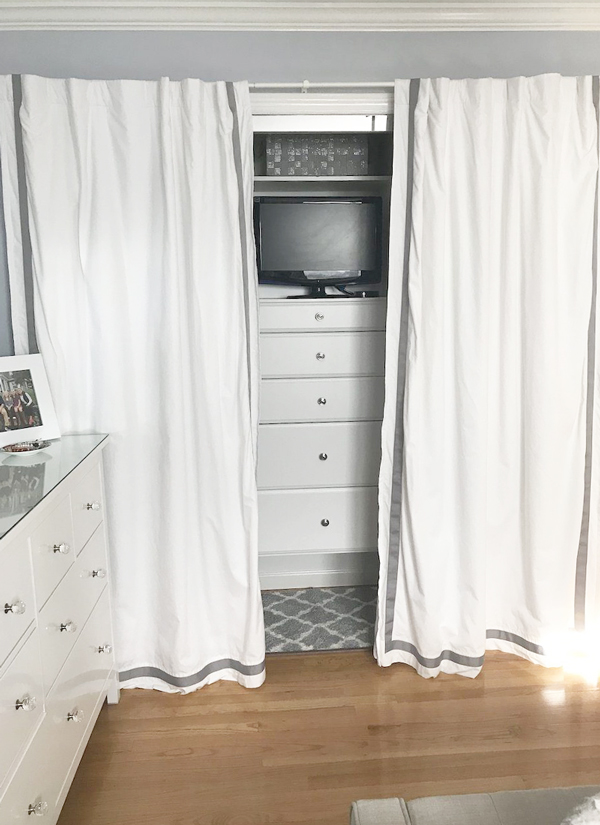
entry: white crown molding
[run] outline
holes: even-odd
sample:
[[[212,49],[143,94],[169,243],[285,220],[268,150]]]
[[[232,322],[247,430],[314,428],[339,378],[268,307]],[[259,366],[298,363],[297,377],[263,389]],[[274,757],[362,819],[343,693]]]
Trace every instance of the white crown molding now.
[[[462,31],[511,30],[600,30],[600,0],[564,0],[560,2],[528,2],[484,0],[476,2],[425,0],[368,0],[364,3],[352,0],[202,0],[70,0],[0,0],[0,30],[235,30],[330,31],[430,31],[453,30]]]

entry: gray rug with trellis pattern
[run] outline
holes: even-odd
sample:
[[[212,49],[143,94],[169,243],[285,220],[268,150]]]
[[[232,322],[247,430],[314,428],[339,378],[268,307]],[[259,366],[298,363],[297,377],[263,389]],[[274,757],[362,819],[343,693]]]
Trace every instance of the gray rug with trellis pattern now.
[[[266,647],[268,653],[369,648],[373,646],[377,592],[376,586],[350,586],[341,587],[262,591],[265,621]]]

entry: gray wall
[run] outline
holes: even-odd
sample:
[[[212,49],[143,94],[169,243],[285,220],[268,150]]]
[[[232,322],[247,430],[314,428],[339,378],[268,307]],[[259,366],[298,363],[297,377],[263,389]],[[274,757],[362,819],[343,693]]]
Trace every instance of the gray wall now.
[[[433,76],[466,77],[528,75],[555,71],[567,75],[600,74],[600,33],[555,32],[417,33],[301,33],[269,32],[0,32],[0,74],[25,73],[59,77],[151,79],[166,76],[176,79],[198,77],[207,80],[247,79],[254,81],[364,81]],[[7,279],[0,241],[0,354],[10,353]]]
[[[592,74],[600,72],[600,33],[503,33],[345,33],[225,32],[0,32],[0,73],[28,73],[63,77],[152,79],[167,75],[176,80],[188,76],[207,80],[234,79],[294,81],[303,79],[332,81],[353,80],[390,80],[395,77],[464,76],[505,76],[551,72],[567,74]]]

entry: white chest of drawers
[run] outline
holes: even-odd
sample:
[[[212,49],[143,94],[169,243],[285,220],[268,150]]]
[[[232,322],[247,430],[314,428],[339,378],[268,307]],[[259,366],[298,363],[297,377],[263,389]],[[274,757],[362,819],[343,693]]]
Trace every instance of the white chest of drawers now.
[[[105,532],[102,466],[102,451],[108,440],[103,435],[64,436],[44,453],[25,459],[6,458],[0,464],[0,824],[41,821],[54,825],[104,700],[118,702],[118,678],[115,666],[108,586],[109,572]]]
[[[273,299],[260,301],[261,394],[258,463],[259,509],[259,561],[262,589],[375,583],[377,575],[377,488],[380,457],[380,431],[383,408],[384,374],[385,298],[353,299]]]

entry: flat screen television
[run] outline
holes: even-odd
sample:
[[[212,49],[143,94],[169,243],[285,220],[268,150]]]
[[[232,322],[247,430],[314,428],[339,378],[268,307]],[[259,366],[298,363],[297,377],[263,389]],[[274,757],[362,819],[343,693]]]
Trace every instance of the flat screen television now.
[[[310,297],[328,297],[325,287],[334,286],[343,292],[347,284],[372,284],[381,282],[381,257],[382,201],[377,197],[340,197],[257,197],[254,201],[254,219],[259,279],[259,283],[303,285],[310,288]]]

